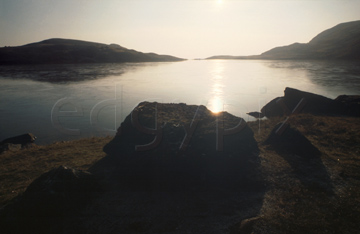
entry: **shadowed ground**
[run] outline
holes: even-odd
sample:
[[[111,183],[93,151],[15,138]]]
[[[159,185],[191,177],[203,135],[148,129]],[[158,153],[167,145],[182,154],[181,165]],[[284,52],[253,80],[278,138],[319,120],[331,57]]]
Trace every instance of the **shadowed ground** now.
[[[180,154],[178,148],[186,132],[183,128],[171,137],[165,138],[171,132],[163,131],[163,139],[156,149],[148,151],[149,160],[143,160],[139,155],[128,162],[116,143],[123,132],[114,138],[94,138],[68,142],[60,142],[45,146],[38,146],[18,151],[9,151],[0,155],[0,191],[1,205],[8,205],[0,209],[0,226],[2,233],[183,233],[355,233],[359,230],[360,205],[360,182],[359,165],[360,127],[358,118],[319,116],[302,114],[291,116],[288,120],[289,125],[309,142],[316,150],[305,150],[305,154],[291,149],[277,149],[275,145],[264,145],[271,132],[284,117],[246,123],[251,131],[240,131],[238,135],[225,135],[224,139],[241,137],[246,132],[255,139],[256,153],[248,156],[246,167],[250,168],[246,174],[232,172],[224,175],[239,179],[227,181],[222,177],[209,177],[203,172],[216,170],[211,167],[203,168],[202,173],[196,174],[197,170],[176,170],[186,176],[189,172],[194,180],[187,180],[182,176],[177,178],[175,173],[159,170],[159,162],[171,164]],[[167,152],[164,142],[172,142],[175,152],[173,161],[151,158],[151,152]],[[214,143],[209,147],[216,150],[208,152],[216,162],[216,155],[223,156],[226,160],[226,154],[242,147],[238,145],[232,149],[224,143],[224,151],[217,153]],[[143,142],[132,142],[139,145],[151,142],[155,137],[140,131],[144,138]],[[142,122],[147,128],[154,128],[154,111],[150,108],[148,114],[153,117],[148,122]],[[223,129],[229,129],[237,124],[240,119],[226,114],[224,118],[234,119]],[[63,207],[60,212],[46,213],[53,207]],[[189,157],[189,161],[183,161],[184,165],[199,165]],[[129,147],[126,155],[136,155],[134,147]],[[209,129],[216,129],[216,122],[209,121]],[[23,203],[34,194],[38,197],[31,202]],[[216,136],[216,131],[208,136],[212,143]],[[197,150],[189,140],[189,152]],[[109,151],[107,156],[101,151],[104,144]],[[138,171],[142,172],[139,177],[128,179]],[[59,165],[68,165],[78,170],[66,169]],[[146,176],[156,171],[157,173],[152,179]],[[194,117],[195,106],[189,114],[190,118]],[[98,183],[92,184],[94,176]],[[79,169],[90,170],[90,174]],[[177,135],[181,136],[180,140],[175,140]],[[55,167],[49,173],[39,176]],[[27,186],[29,191],[22,194]],[[194,139],[198,139],[194,130]],[[233,162],[229,157],[226,162]],[[111,145],[116,146],[112,152]],[[243,153],[240,159],[247,156]],[[177,114],[171,118],[179,118]]]

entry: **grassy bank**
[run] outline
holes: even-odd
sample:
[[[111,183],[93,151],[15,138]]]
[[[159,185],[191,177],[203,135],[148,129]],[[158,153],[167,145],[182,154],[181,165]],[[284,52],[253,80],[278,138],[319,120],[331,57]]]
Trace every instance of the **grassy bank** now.
[[[358,118],[332,117],[324,117],[308,115],[291,116],[289,120],[290,125],[300,131],[321,152],[320,156],[309,159],[305,159],[293,154],[285,154],[268,145],[263,144],[273,127],[285,118],[276,118],[267,120],[248,122],[254,133],[260,149],[262,171],[265,176],[268,190],[265,195],[261,212],[261,218],[255,226],[254,233],[356,233],[360,228],[359,222],[360,218],[360,122]],[[64,165],[85,170],[105,155],[102,150],[103,146],[112,138],[106,138],[91,138],[68,142],[60,142],[44,146],[38,146],[16,152],[10,152],[0,155],[0,206],[4,205],[19,194],[23,192],[30,183],[41,174],[60,165]]]
[[[106,155],[102,150],[103,146],[110,141],[111,137],[94,137],[92,138],[87,138],[74,141],[58,142],[48,145],[35,146],[31,148],[13,152],[9,151],[0,155],[0,207],[7,203],[10,200],[25,191],[26,187],[35,179],[45,172],[46,172],[53,168],[63,165],[79,169],[86,170],[94,163]]]
[[[261,213],[263,218],[255,233],[267,233],[272,230],[276,233],[357,233],[360,229],[360,122],[358,118],[329,117],[323,117],[308,115],[297,115],[290,118],[289,123],[309,139],[311,143],[321,151],[321,156],[315,159],[305,160],[293,155],[284,155],[273,150],[271,146],[261,145],[274,126],[284,118],[249,123],[255,133],[255,137],[260,146],[263,172],[266,176],[269,188],[265,196]]]

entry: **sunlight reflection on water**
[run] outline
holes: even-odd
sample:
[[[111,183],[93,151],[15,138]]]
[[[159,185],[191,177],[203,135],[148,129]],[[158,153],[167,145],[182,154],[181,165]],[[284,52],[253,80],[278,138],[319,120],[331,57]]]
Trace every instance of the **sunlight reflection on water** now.
[[[222,61],[215,61],[215,63],[211,72],[211,78],[212,88],[211,92],[212,96],[208,103],[207,108],[211,110],[212,112],[217,113],[221,111],[223,111],[224,97],[224,92],[223,75],[224,67]]]
[[[57,140],[68,140],[91,136],[106,135],[114,135],[117,127],[138,103],[144,101],[170,102],[177,103],[181,102],[193,105],[206,105],[212,112],[226,111],[243,118],[247,121],[254,119],[245,114],[251,111],[259,111],[261,107],[274,98],[283,95],[284,87],[291,87],[333,98],[342,94],[360,94],[360,68],[356,62],[296,61],[227,60],[208,60],[206,61],[188,61],[172,63],[99,64],[72,65],[6,66],[0,66],[0,139],[28,132],[32,132],[37,135],[39,143],[47,143]],[[65,98],[72,101],[62,107],[68,110],[75,106],[81,107],[82,115],[70,117],[60,116],[59,119],[64,128],[79,129],[80,134],[76,136],[71,136],[61,133],[54,125],[52,121],[54,105],[60,100]],[[47,83],[43,80],[53,80]],[[62,82],[55,82],[58,78]],[[78,80],[70,83],[69,80]]]

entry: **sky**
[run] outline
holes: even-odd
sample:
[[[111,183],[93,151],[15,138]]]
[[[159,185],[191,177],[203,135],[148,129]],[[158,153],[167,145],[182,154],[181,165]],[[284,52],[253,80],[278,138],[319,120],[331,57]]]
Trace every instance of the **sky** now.
[[[166,54],[188,59],[204,58],[216,55],[256,55],[278,46],[288,45],[296,42],[307,43],[319,33],[340,23],[360,20],[360,0],[204,0],[33,0],[0,0],[0,47],[7,46],[17,46],[52,38],[59,38],[76,39],[103,43],[108,44],[115,43],[127,48],[143,52],[152,52],[160,54]]]

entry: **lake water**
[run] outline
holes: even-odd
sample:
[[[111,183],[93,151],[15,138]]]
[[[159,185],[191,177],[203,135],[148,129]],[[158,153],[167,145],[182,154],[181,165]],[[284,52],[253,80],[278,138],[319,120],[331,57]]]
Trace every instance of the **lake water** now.
[[[70,140],[92,136],[114,135],[118,126],[137,104],[142,101],[152,101],[204,105],[214,112],[227,111],[248,121],[255,120],[245,114],[250,111],[259,111],[264,104],[276,97],[282,96],[286,86],[323,95],[330,98],[334,98],[341,94],[360,95],[360,63],[355,61],[301,61],[257,60],[190,60],[181,62],[163,63],[90,64],[76,65],[0,66],[0,140],[28,132],[34,133],[38,137],[37,144],[44,144],[62,140]]]

